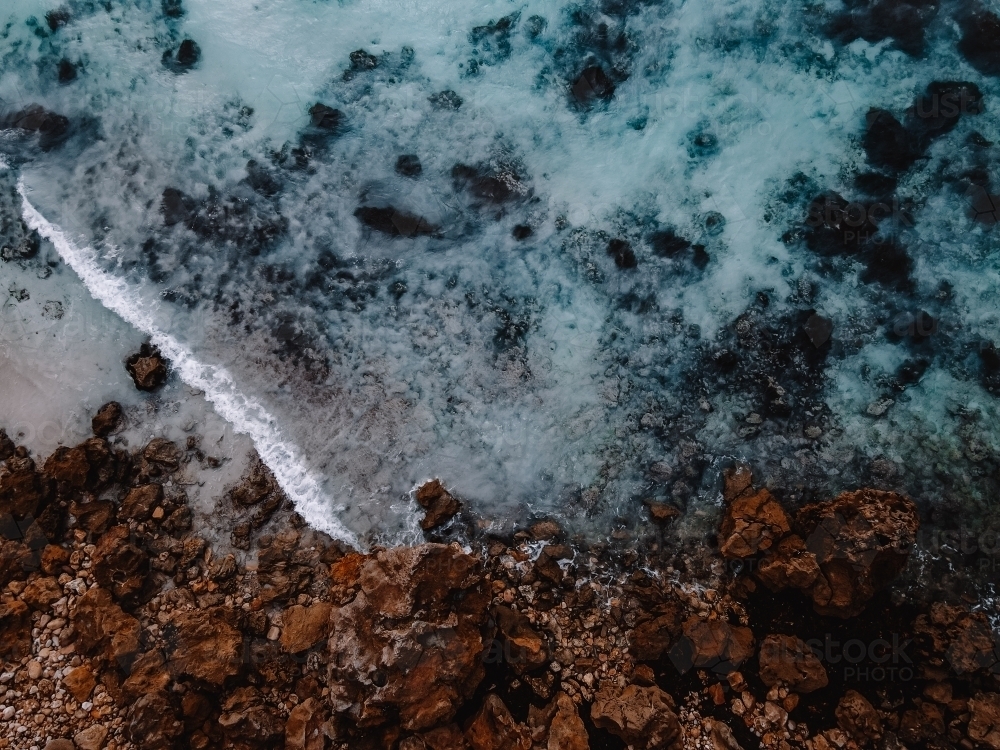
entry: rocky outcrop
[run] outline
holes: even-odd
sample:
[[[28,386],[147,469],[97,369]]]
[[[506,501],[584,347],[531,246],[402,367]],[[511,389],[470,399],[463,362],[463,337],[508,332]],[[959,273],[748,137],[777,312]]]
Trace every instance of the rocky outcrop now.
[[[798,693],[808,693],[826,686],[828,682],[828,676],[822,663],[802,640],[793,636],[773,634],[766,637],[761,644],[759,655],[760,677],[764,684],[770,686],[781,685]]]
[[[642,687],[630,685],[621,690],[611,687],[602,688],[595,696],[591,709],[591,718],[595,726],[608,731],[620,738],[627,744],[652,750],[681,750],[683,743],[680,725],[672,697],[657,687]]]
[[[93,433],[99,437],[106,437],[118,430],[122,423],[123,419],[123,410],[121,406],[118,402],[112,401],[103,405],[94,416],[91,423]]]
[[[589,737],[577,707],[570,697],[564,693],[559,693],[554,700],[555,711],[548,729],[547,737],[546,750],[589,750]]]
[[[821,571],[808,591],[817,613],[847,618],[859,614],[877,591],[890,583],[905,567],[919,527],[919,518],[913,502],[904,496],[896,493],[865,489],[854,492],[845,492],[832,501],[802,507],[796,517],[796,529],[805,541],[806,547],[815,557]]]
[[[748,490],[741,493],[731,500],[726,508],[719,534],[719,547],[722,554],[729,558],[742,558],[751,556],[768,549],[791,530],[789,519],[783,508],[765,488],[755,492]]]
[[[141,630],[139,623],[134,617],[125,613],[120,606],[113,602],[111,594],[105,589],[96,587],[89,590],[77,600],[72,616],[73,624],[78,636],[78,647],[85,653],[97,653],[107,659],[122,663],[129,663],[139,649]]]
[[[928,639],[934,652],[944,656],[953,673],[959,676],[969,676],[981,670],[1000,673],[1000,645],[985,614],[981,611],[971,612],[962,607],[935,601],[927,612],[918,616],[915,623],[915,633]]]
[[[416,547],[379,550],[367,556],[351,555],[334,566],[334,586],[341,599],[333,607],[331,618],[332,633],[328,643],[330,696],[333,709],[363,728],[397,720],[403,729],[413,731],[428,729],[453,717],[461,703],[472,694],[485,672],[481,658],[487,643],[487,596],[484,589],[481,563],[455,546],[428,544]]]
[[[437,478],[421,485],[416,491],[415,496],[418,503],[425,511],[425,515],[421,522],[421,528],[426,531],[436,528],[444,524],[454,516],[461,509],[461,505],[444,487]]]
[[[970,716],[968,731],[969,738],[978,745],[993,750],[1000,750],[1000,693],[978,693],[969,703]]]
[[[143,343],[138,352],[128,357],[125,364],[126,370],[131,377],[137,389],[145,391],[152,391],[158,388],[165,382],[167,375],[167,361],[162,356],[157,348],[145,343]]]
[[[283,626],[280,638],[281,645],[288,652],[293,654],[302,652],[312,647],[329,636],[332,606],[325,602],[318,602],[309,606],[295,605],[286,610],[283,614]]]
[[[499,697],[494,694],[490,694],[466,731],[465,738],[472,750],[530,750],[531,746],[530,734],[527,727],[515,721],[507,707]]]
[[[883,737],[883,727],[881,719],[873,706],[862,694],[855,690],[848,690],[841,699],[836,709],[836,717],[839,728],[861,747],[868,747],[878,742]]]
[[[164,634],[170,646],[167,653],[167,663],[170,673],[175,676],[186,675],[213,685],[221,685],[227,678],[237,674],[241,668],[243,635],[235,626],[236,614],[225,607],[215,607],[204,610],[181,611],[170,620]]]
[[[726,557],[737,559],[756,557],[755,577],[774,591],[790,588],[799,589],[812,600],[816,611],[824,615],[846,618],[859,614],[877,591],[890,583],[905,567],[919,527],[919,518],[913,502],[901,494],[867,489],[844,493],[832,500],[805,506],[799,510],[792,524],[782,507],[768,491],[753,489],[750,469],[741,465],[726,472],[723,496],[727,504],[719,531],[720,552]]]
[[[746,627],[732,624],[720,619],[705,619],[694,614],[686,620],[682,629],[683,635],[671,649],[669,653],[670,659],[680,672],[684,673],[693,668],[710,670],[718,674],[725,675],[734,671],[753,654],[754,638],[752,631]]]

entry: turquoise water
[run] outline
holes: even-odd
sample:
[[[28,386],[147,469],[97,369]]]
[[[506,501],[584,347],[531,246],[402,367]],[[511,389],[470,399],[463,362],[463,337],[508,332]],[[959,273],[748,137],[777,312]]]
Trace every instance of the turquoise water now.
[[[0,9],[0,139],[6,316],[56,330],[78,313],[98,322],[50,347],[34,345],[24,326],[4,328],[5,371],[30,381],[55,356],[83,362],[72,396],[94,408],[128,383],[119,374],[94,375],[148,336],[173,360],[175,376],[254,443],[309,521],[349,540],[409,538],[416,533],[410,488],[435,475],[498,527],[531,514],[555,514],[592,535],[640,522],[644,500],[668,501],[695,511],[717,503],[716,468],[735,457],[752,461],[759,477],[794,501],[865,483],[910,491],[926,507],[990,515],[997,488],[998,269],[991,193],[995,191],[997,52],[975,32],[991,21],[988,7],[911,5],[886,16],[890,4],[690,3],[446,3],[161,1],[51,4],[18,0]],[[0,406],[12,421],[25,388],[9,386]],[[48,302],[63,304],[70,317],[43,317]],[[42,289],[17,302],[22,277]],[[39,393],[60,392],[57,374]]]

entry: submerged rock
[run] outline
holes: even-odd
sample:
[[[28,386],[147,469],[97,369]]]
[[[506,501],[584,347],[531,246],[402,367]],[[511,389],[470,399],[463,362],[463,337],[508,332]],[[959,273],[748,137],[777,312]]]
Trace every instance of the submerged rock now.
[[[92,430],[97,437],[105,437],[116,431],[121,425],[123,417],[123,410],[121,406],[118,402],[112,401],[103,405],[96,413],[91,422]]]

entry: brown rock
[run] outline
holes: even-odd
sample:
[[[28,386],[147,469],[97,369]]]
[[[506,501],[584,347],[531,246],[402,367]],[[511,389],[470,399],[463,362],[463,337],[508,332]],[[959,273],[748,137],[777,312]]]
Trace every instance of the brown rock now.
[[[883,729],[880,717],[869,701],[861,694],[854,690],[848,690],[841,699],[836,709],[836,715],[839,728],[861,746],[866,747],[878,742],[882,737]]]
[[[167,363],[157,348],[144,343],[140,348],[139,352],[130,356],[126,361],[126,370],[132,378],[137,389],[145,391],[153,391],[165,382],[167,375]]]
[[[108,729],[101,725],[94,725],[77,733],[74,737],[74,743],[77,750],[104,750],[106,744],[104,744],[108,734]]]
[[[807,589],[813,585],[820,573],[819,565],[814,554],[806,549],[805,541],[796,534],[790,534],[779,541],[767,555],[760,561],[755,572],[756,577],[772,591],[778,591],[789,587],[803,589]]]
[[[709,720],[711,723],[708,729],[708,737],[710,744],[711,750],[743,750],[730,729],[722,721],[714,720]]]
[[[555,700],[556,711],[549,728],[546,750],[589,750],[589,738],[583,721],[575,704],[571,698],[564,693],[558,693]]]
[[[560,526],[555,522],[551,520],[544,520],[533,523],[530,527],[529,531],[533,539],[539,540],[557,539],[562,533]]]
[[[787,515],[782,507],[765,488],[752,493],[745,493],[735,498],[726,508],[719,535],[720,552],[727,558],[744,558],[768,549],[783,536],[790,531],[790,523]]]
[[[622,739],[625,743],[650,750],[681,750],[683,743],[681,729],[672,698],[658,687],[641,687],[630,685],[622,690],[609,686],[604,686],[595,694],[590,715],[595,726],[608,731]]]
[[[219,721],[226,738],[226,747],[231,747],[235,750],[249,750],[260,748],[272,747],[279,742],[285,731],[284,725],[274,708],[268,705],[258,690],[252,687],[242,687],[235,690],[222,704],[222,712]]]
[[[74,669],[65,675],[62,682],[78,702],[86,701],[90,696],[96,684],[96,679],[94,673],[88,665],[83,665]]]
[[[919,520],[914,503],[904,496],[896,493],[865,489],[854,492],[843,493],[834,500],[803,507],[796,516],[796,527],[820,567],[820,574],[809,590],[816,611],[821,614],[846,618],[859,614],[875,592],[893,580],[905,566],[919,526]]]
[[[103,588],[96,587],[89,590],[77,600],[72,616],[74,628],[78,635],[77,646],[85,653],[91,653],[99,649],[109,658],[122,662],[129,661],[138,650],[141,629],[138,620],[127,614],[112,600],[111,594]]]
[[[527,727],[516,722],[503,702],[499,697],[492,693],[486,697],[482,707],[471,723],[465,734],[466,741],[473,750],[530,750],[531,740]]]
[[[167,690],[170,684],[170,677],[166,670],[164,655],[160,649],[155,648],[138,656],[131,666],[130,674],[121,686],[122,694],[127,702],[133,701],[144,694]]]
[[[323,724],[326,720],[326,715],[320,703],[314,698],[309,698],[293,708],[285,725],[285,750],[324,750],[325,739],[322,729]]]
[[[915,632],[929,639],[935,656],[945,658],[955,673],[960,676],[968,675],[979,670],[994,670],[1000,661],[1000,644],[997,643],[985,614],[981,612],[971,612],[961,607],[938,602],[932,604],[929,613],[919,615],[915,622]]]
[[[86,452],[82,447],[69,448],[65,447],[59,447],[47,459],[43,467],[42,474],[56,482],[60,487],[69,490],[81,490],[86,486],[88,474],[90,470]]]
[[[5,587],[10,581],[23,579],[31,572],[35,570],[38,564],[38,558],[31,548],[20,541],[7,540],[0,538],[0,588]]]
[[[0,514],[8,513],[19,519],[29,516],[37,517],[43,501],[41,479],[35,469],[35,463],[29,458],[24,448],[19,448],[16,454],[8,459],[0,469]]]
[[[828,682],[827,673],[821,662],[803,641],[793,636],[773,634],[766,637],[761,644],[759,656],[759,672],[761,680],[770,687],[781,684],[798,693],[808,693],[826,686]]]
[[[649,501],[645,503],[649,509],[650,517],[654,522],[662,524],[666,523],[680,515],[681,511],[676,506],[666,503],[654,501]]]
[[[118,402],[112,401],[105,404],[100,408],[92,419],[92,430],[95,435],[99,437],[105,437],[111,434],[117,430],[121,424],[123,416],[123,410],[121,406]]]
[[[0,461],[5,461],[9,458],[14,455],[16,448],[15,444],[10,439],[5,430],[0,429]]]
[[[175,472],[179,467],[183,452],[171,441],[164,438],[154,438],[142,450],[141,457],[143,461],[161,468],[167,472]]]
[[[921,743],[929,739],[942,736],[945,731],[944,716],[940,707],[930,702],[924,702],[915,710],[911,709],[903,712],[899,726],[899,736],[906,743]]]
[[[421,522],[421,528],[426,531],[443,525],[461,509],[461,505],[444,487],[438,479],[434,479],[420,486],[416,491],[416,499],[418,503],[425,511],[425,515]]]
[[[419,736],[427,748],[431,750],[467,750],[468,746],[462,733],[458,726],[454,724],[447,724],[424,733]]]
[[[656,661],[665,653],[681,634],[682,628],[680,607],[673,607],[671,612],[639,624],[634,629],[629,635],[630,650],[637,661]]]
[[[533,626],[525,614],[502,605],[494,608],[494,615],[497,625],[507,644],[504,651],[504,659],[519,673],[530,672],[549,662],[549,654],[546,641]]]
[[[943,705],[948,705],[952,700],[953,695],[951,682],[932,682],[925,686],[923,693],[924,697]]]
[[[178,612],[170,620],[164,631],[167,648],[168,671],[176,677],[186,675],[219,686],[229,677],[237,674],[241,668],[243,636],[234,626],[235,614],[225,607],[215,607],[204,610],[191,610]]]
[[[163,496],[162,486],[158,484],[146,484],[131,489],[122,502],[119,512],[119,516],[124,519],[140,521],[147,521],[151,518],[154,508],[162,504]]]
[[[147,554],[131,542],[131,532],[127,526],[121,525],[112,528],[101,537],[91,558],[93,575],[96,581],[119,599],[134,595],[142,588],[149,570],[149,562]]]
[[[67,565],[69,561],[70,555],[69,551],[58,545],[48,544],[43,550],[41,556],[40,565],[42,570],[46,575],[53,576],[59,575],[62,571],[63,566]]]
[[[331,688],[330,700],[334,710],[362,726],[376,726],[398,717],[399,727],[408,732],[424,730],[451,719],[463,701],[470,697],[484,674],[482,655],[491,636],[486,627],[488,598],[479,561],[455,546],[427,544],[415,547],[380,550],[366,556],[348,557],[333,566],[334,592],[346,602],[334,608],[331,616],[332,634],[327,646],[331,657],[327,683]]]
[[[62,588],[54,577],[41,577],[28,583],[21,595],[21,599],[33,609],[38,610],[46,610],[54,602],[63,596]]]
[[[44,747],[44,750],[76,750],[72,741],[65,739],[55,739],[48,741]]]
[[[167,693],[159,691],[143,695],[129,707],[126,716],[128,736],[133,743],[144,750],[171,750],[174,746],[175,740],[183,733],[183,726],[176,713]]]
[[[73,501],[70,506],[70,512],[76,519],[76,526],[94,534],[103,534],[115,521],[115,506],[108,500],[94,500],[85,495],[84,502]]]
[[[969,701],[969,708],[971,715],[968,728],[968,737],[979,746],[988,748],[992,750],[1000,750],[1000,694],[994,693],[979,693]]]
[[[289,653],[299,653],[312,647],[329,636],[330,630],[330,616],[333,606],[325,602],[318,602],[308,607],[298,605],[292,606],[283,613],[283,627],[280,639],[282,647]]]
[[[31,627],[30,610],[26,604],[16,599],[11,595],[6,593],[0,596],[0,657],[9,660],[17,660],[31,652]]]
[[[709,669],[716,673],[725,675],[737,669],[748,658],[753,654],[754,637],[750,629],[742,626],[732,625],[722,620],[708,620],[693,616],[683,624],[683,636],[669,652],[670,659],[682,674],[693,667],[700,669]]]

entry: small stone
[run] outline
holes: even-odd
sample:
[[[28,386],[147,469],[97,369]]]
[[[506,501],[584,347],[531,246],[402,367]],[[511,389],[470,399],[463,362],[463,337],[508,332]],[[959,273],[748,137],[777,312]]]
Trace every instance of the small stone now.
[[[27,668],[28,677],[33,680],[36,680],[40,678],[42,673],[42,666],[37,660],[33,660],[28,663]]]
[[[272,625],[268,631],[267,635],[267,639],[273,641],[277,641],[281,634],[281,630],[277,625]]]

